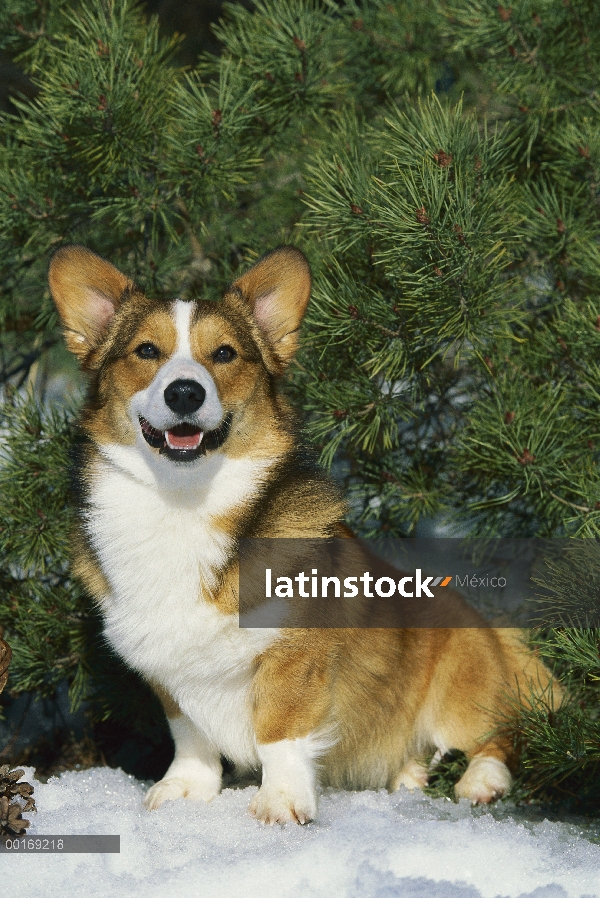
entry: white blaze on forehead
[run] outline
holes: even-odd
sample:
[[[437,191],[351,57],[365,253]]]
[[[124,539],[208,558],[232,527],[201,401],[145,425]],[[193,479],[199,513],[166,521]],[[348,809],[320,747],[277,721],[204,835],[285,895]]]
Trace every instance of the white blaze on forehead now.
[[[141,416],[156,430],[166,431],[181,423],[181,417],[166,405],[165,390],[172,383],[179,380],[187,380],[197,382],[205,390],[205,399],[201,406],[193,414],[185,415],[185,421],[194,425],[204,432],[214,430],[222,424],[224,414],[216,385],[209,371],[193,357],[191,346],[191,331],[193,319],[196,309],[196,302],[176,299],[170,305],[170,314],[176,330],[176,346],[172,355],[158,370],[152,382],[144,389],[134,395],[131,402],[131,410],[134,422]]]
[[[190,342],[191,324],[196,305],[194,301],[189,301],[175,300],[172,305],[172,313],[175,324],[177,336],[177,342],[174,357],[185,359],[193,359]]]

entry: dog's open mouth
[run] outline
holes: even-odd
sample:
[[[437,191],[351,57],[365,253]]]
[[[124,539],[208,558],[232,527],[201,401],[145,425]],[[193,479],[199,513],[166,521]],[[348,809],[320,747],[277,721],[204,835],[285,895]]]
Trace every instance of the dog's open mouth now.
[[[155,428],[143,417],[139,416],[140,426],[145,440],[152,447],[176,461],[190,461],[217,449],[226,441],[231,426],[232,414],[227,414],[220,427],[211,431],[203,431],[191,423],[183,423],[164,431]]]

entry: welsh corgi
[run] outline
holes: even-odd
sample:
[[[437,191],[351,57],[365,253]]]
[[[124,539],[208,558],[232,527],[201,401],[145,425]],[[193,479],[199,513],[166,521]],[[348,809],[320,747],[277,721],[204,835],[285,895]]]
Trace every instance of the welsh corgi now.
[[[240,538],[346,538],[344,499],[326,475],[299,462],[295,417],[280,390],[281,377],[298,348],[298,333],[311,293],[311,273],[303,253],[287,245],[265,255],[227,290],[221,302],[148,299],[124,274],[85,247],[65,245],[51,259],[48,283],[64,327],[66,342],[90,377],[89,395],[80,422],[88,442],[78,474],[82,489],[74,548],[74,571],[100,606],[107,641],[154,688],[166,712],[175,747],[174,760],[162,779],[150,788],[144,801],[150,810],[177,798],[210,801],[221,791],[222,756],[240,768],[262,770],[262,784],[250,803],[250,814],[266,823],[308,822],[316,816],[318,784],[350,789],[424,787],[429,771],[422,758],[460,748],[470,761],[455,789],[456,797],[485,804],[509,791],[514,754],[510,737],[493,733],[498,719],[512,713],[508,693],[551,689],[552,675],[523,645],[518,632],[483,627],[378,629],[240,628],[238,618],[238,547]]]

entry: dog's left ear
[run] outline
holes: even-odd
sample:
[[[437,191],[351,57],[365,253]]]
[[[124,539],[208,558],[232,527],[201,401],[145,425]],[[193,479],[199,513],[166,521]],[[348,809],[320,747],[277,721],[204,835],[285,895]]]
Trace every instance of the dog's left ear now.
[[[310,296],[312,280],[308,262],[302,251],[290,246],[284,246],[271,251],[260,260],[232,285],[239,290],[251,307],[255,321],[268,340],[276,357],[285,366],[293,357],[298,347],[298,333]]]

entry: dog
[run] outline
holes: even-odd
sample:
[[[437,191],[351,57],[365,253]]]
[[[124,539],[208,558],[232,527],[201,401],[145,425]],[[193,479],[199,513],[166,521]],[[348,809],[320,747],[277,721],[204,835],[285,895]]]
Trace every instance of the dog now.
[[[495,725],[515,712],[509,694],[552,689],[552,675],[523,644],[517,631],[475,626],[456,628],[240,628],[238,621],[238,546],[241,538],[348,539],[343,496],[323,472],[306,464],[299,455],[296,420],[280,388],[283,373],[297,351],[299,330],[311,293],[311,270],[302,252],[290,246],[279,247],[261,258],[227,290],[221,302],[148,299],[124,274],[85,247],[65,245],[51,259],[48,282],[63,325],[67,345],[90,377],[90,389],[80,422],[87,441],[77,476],[82,489],[73,552],[73,569],[102,610],[106,639],[119,655],[149,683],[162,702],[175,746],[174,760],[163,778],[149,789],[144,802],[150,810],[177,798],[211,801],[221,790],[223,756],[240,769],[262,769],[262,782],[250,805],[250,813],[263,823],[306,823],[316,817],[318,783],[345,789],[424,788],[430,771],[424,759],[456,749],[466,753],[469,765],[454,789],[457,797],[484,804],[508,792],[515,758],[512,739]]]

